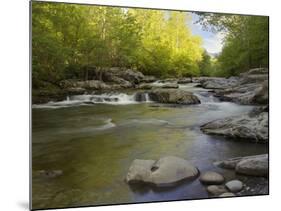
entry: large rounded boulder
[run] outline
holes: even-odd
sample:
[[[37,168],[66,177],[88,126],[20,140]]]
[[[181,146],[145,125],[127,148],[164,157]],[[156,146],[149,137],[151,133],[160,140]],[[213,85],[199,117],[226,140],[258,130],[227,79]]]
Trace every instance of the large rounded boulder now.
[[[265,155],[241,160],[239,163],[237,163],[235,170],[237,173],[254,176],[268,176],[268,162],[269,164],[268,158],[268,154]]]
[[[161,103],[180,104],[184,105],[193,104],[200,104],[200,101],[197,96],[196,96],[192,93],[184,90],[178,89],[155,89],[149,92],[149,94],[150,100]]]
[[[130,184],[131,183],[135,183],[142,182],[152,184],[158,186],[169,186],[177,184],[177,182],[184,180],[191,179],[195,178],[199,173],[198,169],[191,164],[187,161],[181,158],[172,156],[168,156],[160,159],[156,161],[152,160],[141,160],[137,159],[133,161],[130,167],[126,177],[126,182]]]
[[[224,181],[224,177],[220,174],[216,172],[208,171],[201,174],[200,178],[200,182],[202,182],[204,184],[222,184]]]

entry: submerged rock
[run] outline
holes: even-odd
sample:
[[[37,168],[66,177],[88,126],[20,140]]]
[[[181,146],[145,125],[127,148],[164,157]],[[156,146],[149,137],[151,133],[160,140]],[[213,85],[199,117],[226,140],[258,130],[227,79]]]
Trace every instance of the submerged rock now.
[[[224,181],[224,177],[220,174],[216,172],[209,171],[207,172],[206,172],[202,174],[201,175],[199,179],[203,184],[222,184]]]
[[[220,197],[232,197],[237,196],[235,194],[230,192],[225,192],[227,193],[222,193],[222,194],[218,196]]]
[[[244,157],[240,157],[228,159],[223,161],[219,161],[214,164],[220,167],[229,169],[233,169],[238,173],[253,176],[268,176],[268,154],[262,154],[260,155],[250,156]]]
[[[141,182],[153,184],[157,186],[167,186],[174,185],[178,182],[185,179],[191,179],[196,177],[199,173],[196,167],[195,167],[187,161],[183,159],[177,157],[171,156],[161,158],[157,161],[151,160],[140,160],[138,159],[134,160],[129,169],[128,173],[126,177],[126,183],[136,183]]]
[[[268,142],[268,112],[264,112],[254,115],[247,115],[237,116],[216,120],[205,124],[201,126],[201,129],[204,133],[216,135],[221,135],[232,138],[237,138],[245,140],[253,141],[258,142]]]
[[[38,172],[37,170],[37,175],[39,175],[40,176],[48,179],[57,177],[62,175],[63,173],[63,171],[61,170],[39,170]]]
[[[237,180],[234,180],[227,182],[225,185],[230,191],[236,193],[234,192],[238,192],[241,191],[243,187],[243,183],[241,181]]]
[[[176,89],[155,89],[149,92],[149,94],[150,100],[161,103],[180,104],[186,105],[191,104],[199,104],[200,102],[200,101],[197,96],[196,96],[192,93],[184,90]]]

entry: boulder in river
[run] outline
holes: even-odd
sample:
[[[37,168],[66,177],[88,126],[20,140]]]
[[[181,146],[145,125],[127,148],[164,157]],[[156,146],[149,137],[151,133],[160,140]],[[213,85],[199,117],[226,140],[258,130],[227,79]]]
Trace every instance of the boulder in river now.
[[[252,69],[245,73],[241,74],[240,75],[238,80],[236,84],[235,83],[231,86],[225,87],[224,89],[220,90],[215,90],[215,96],[224,101],[229,101],[236,102],[242,104],[268,104],[268,90],[269,92],[268,83],[268,69],[266,68],[255,68],[257,69]]]
[[[139,85],[138,84],[137,88],[142,89],[152,89],[154,86],[152,84],[148,83],[143,83]]]
[[[192,93],[184,90],[176,89],[155,89],[150,91],[149,92],[149,96],[151,100],[157,102],[161,103],[180,104],[186,105],[191,104],[199,104],[200,102],[200,101],[197,96],[196,96]]]
[[[36,172],[37,174],[38,175],[44,178],[51,179],[51,178],[55,178],[62,175],[63,173],[63,171],[61,170],[40,170]]]
[[[111,67],[113,68],[109,68],[102,71],[102,80],[108,82],[116,82],[121,83],[123,82],[119,79],[122,79],[131,83],[132,84],[139,84],[144,77],[144,75],[140,72],[136,70],[123,68],[117,67]],[[118,79],[119,81],[119,82],[117,81]]]
[[[110,89],[110,86],[103,82],[98,80],[88,80],[86,81],[80,81],[76,82],[76,87],[79,87],[92,90],[103,90]]]
[[[192,78],[183,78],[179,79],[177,83],[180,84],[192,83]]]
[[[243,187],[243,183],[239,180],[232,180],[228,182],[224,185],[230,190],[230,191],[235,193],[241,191]]]
[[[156,161],[152,160],[140,160],[138,159],[134,160],[130,167],[126,177],[126,183],[135,183],[142,182],[152,184],[158,186],[167,186],[174,185],[178,182],[187,179],[192,179],[196,177],[199,173],[198,169],[191,164],[187,161],[181,158],[172,156],[167,156],[160,159]]]
[[[244,115],[225,118],[212,121],[201,126],[201,130],[205,133],[215,135],[220,135],[232,138],[236,138],[242,140],[260,142],[264,143],[268,141],[268,112],[262,112],[255,115]]]
[[[251,158],[241,160],[236,166],[235,169],[236,172],[242,174],[256,176],[268,176],[268,155],[264,155],[266,156],[263,156]]]
[[[233,169],[238,173],[253,176],[268,176],[268,154],[260,154],[262,155],[258,155],[250,156],[233,158],[221,161],[215,162],[215,166],[216,165],[220,167],[229,169]]]
[[[158,79],[154,76],[150,76],[146,75],[140,80],[140,82],[145,83],[151,83],[156,81]]]
[[[203,173],[202,173],[199,179],[203,184],[222,184],[224,181],[224,177],[220,174],[216,172],[208,171]]]
[[[179,85],[175,83],[169,83],[162,85],[161,88],[175,88],[175,89],[179,88]]]
[[[222,194],[226,192],[228,192],[224,185],[209,185],[211,186],[207,186],[207,192],[212,195],[217,196]]]
[[[205,77],[207,78],[202,78],[200,81],[200,83],[203,88],[210,89],[225,89],[234,86],[236,83],[237,85],[238,78],[236,77],[227,78],[211,77]]]

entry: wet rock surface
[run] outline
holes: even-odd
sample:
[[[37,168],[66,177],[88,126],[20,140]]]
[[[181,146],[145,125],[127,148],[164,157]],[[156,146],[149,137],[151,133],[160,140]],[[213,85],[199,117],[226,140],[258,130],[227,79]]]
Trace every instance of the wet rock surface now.
[[[196,167],[184,159],[172,156],[171,156],[161,158],[157,161],[151,160],[141,160],[137,159],[133,161],[128,171],[126,178],[126,183],[139,183],[141,182],[151,184],[158,186],[171,186],[176,184],[176,183],[185,179],[192,179],[196,177],[199,173]]]
[[[206,184],[222,184],[224,181],[224,177],[220,174],[216,172],[209,171],[207,172],[202,173],[199,179],[201,183]]]
[[[226,186],[228,190],[234,193],[241,191],[243,187],[243,183],[241,181],[237,180],[232,180],[228,182],[224,185]]]
[[[180,104],[186,105],[191,104],[199,104],[200,102],[199,98],[192,93],[188,91],[177,89],[155,89],[149,92],[148,91],[150,99],[153,101],[161,103]]]
[[[262,113],[248,115],[236,116],[223,119],[219,119],[205,124],[201,126],[201,129],[205,134],[220,135],[232,138],[238,138],[242,140],[248,141],[259,142],[263,143],[268,142],[268,112],[260,112]]]
[[[264,154],[260,155],[243,157],[233,158],[227,160],[221,161],[216,162],[215,165],[216,165],[223,168],[232,169],[241,174],[253,176],[260,176],[264,177],[268,176],[268,154]]]
[[[224,101],[229,101],[236,102],[242,104],[268,104],[268,94],[269,90],[268,85],[268,72],[269,72],[267,68],[255,68],[257,69],[252,69],[247,72],[240,75],[236,82],[229,86],[224,87],[220,90],[215,90],[215,96]]]

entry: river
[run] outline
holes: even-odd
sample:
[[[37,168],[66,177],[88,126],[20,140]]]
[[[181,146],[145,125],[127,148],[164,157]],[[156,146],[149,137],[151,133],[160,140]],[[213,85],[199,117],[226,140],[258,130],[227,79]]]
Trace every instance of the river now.
[[[175,106],[161,105],[150,101],[148,97],[142,102],[135,102],[133,92],[123,93],[71,96],[64,101],[39,105],[33,105],[32,112],[32,198],[33,208],[49,208],[69,206],[79,206],[157,201],[208,198],[205,187],[197,180],[185,182],[173,188],[155,189],[145,186],[130,186],[123,181],[131,163],[134,159],[152,159],[156,160],[163,156],[172,155],[181,157],[190,161],[202,172],[208,170],[215,170],[224,174],[228,178],[235,178],[233,172],[215,167],[212,162],[233,157],[259,154],[268,152],[267,146],[261,144],[242,142],[238,140],[231,140],[221,137],[205,135],[200,131],[199,126],[211,120],[249,112],[253,107],[227,102],[220,102],[205,89],[200,88],[192,84],[180,85],[180,89],[190,90],[200,98],[202,104],[183,106]],[[62,170],[63,174],[55,178],[46,178],[38,176],[38,170]]]

